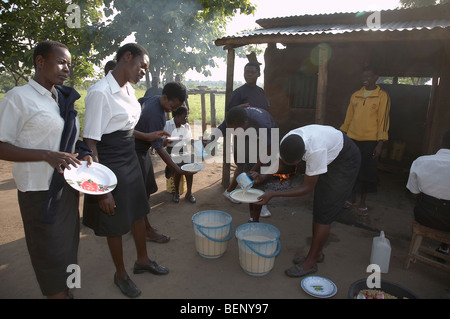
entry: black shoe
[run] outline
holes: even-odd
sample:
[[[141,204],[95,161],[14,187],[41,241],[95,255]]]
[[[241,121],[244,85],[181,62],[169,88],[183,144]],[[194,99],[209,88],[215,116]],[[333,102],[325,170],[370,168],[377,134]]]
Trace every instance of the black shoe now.
[[[180,195],[178,194],[174,194],[172,200],[174,201],[172,202],[179,203],[180,199]]]
[[[169,273],[169,269],[163,266],[159,265],[156,262],[152,261],[147,265],[140,265],[136,263],[134,265],[133,273],[136,274],[140,274],[146,272],[150,272],[157,275],[165,275]]]
[[[186,198],[189,202],[194,203],[196,203],[196,199],[194,195],[192,194],[187,197]]]
[[[116,286],[118,286],[122,293],[127,296],[131,298],[135,298],[139,296],[141,292],[134,283],[128,276],[123,280],[118,280],[116,277],[116,273],[114,276],[114,282]]]

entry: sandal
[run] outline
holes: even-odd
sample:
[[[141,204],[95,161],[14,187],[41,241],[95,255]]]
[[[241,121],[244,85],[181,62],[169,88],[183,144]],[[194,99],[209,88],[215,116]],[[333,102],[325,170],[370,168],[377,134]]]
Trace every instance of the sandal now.
[[[360,216],[368,216],[368,208],[366,207],[361,207],[358,209],[358,213],[356,213]]]
[[[349,201],[345,201],[344,206],[342,206],[346,209],[350,208],[351,207],[358,205],[356,204],[358,203],[354,202],[353,203]]]
[[[146,240],[149,241],[161,244],[166,243],[170,241],[170,237],[166,236],[162,234],[157,234],[157,237],[153,239],[146,237]]]
[[[312,268],[308,269],[305,270],[301,264],[296,264],[290,268],[286,270],[285,269],[285,274],[290,277],[300,277],[313,273],[317,272],[318,269],[317,264],[314,264]]]

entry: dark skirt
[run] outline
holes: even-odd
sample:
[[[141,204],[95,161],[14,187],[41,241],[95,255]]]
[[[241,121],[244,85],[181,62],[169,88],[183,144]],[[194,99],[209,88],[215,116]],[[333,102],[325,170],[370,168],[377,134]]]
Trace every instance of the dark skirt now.
[[[55,223],[51,224],[41,222],[41,217],[44,211],[47,195],[47,191],[38,191],[24,192],[18,191],[18,200],[24,227],[25,237],[32,264],[41,290],[43,295],[48,296],[54,295],[67,289],[67,277],[73,273],[67,271],[67,267],[72,264],[78,264],[77,255],[79,243],[79,229],[80,229],[78,205],[79,205],[79,192],[66,184],[63,189],[58,211],[57,211]]]
[[[342,149],[336,159],[328,165],[326,173],[320,175],[314,191],[313,218],[315,222],[324,225],[328,225],[335,221],[342,210],[345,202],[351,194],[353,186],[357,177],[360,167],[361,160],[360,153],[357,147],[350,138],[343,134],[344,140]]]
[[[112,192],[116,206],[114,215],[110,216],[103,212],[98,206],[97,196],[93,195],[85,195],[83,214],[83,224],[93,229],[96,235],[108,237],[122,236],[130,231],[133,222],[145,216],[150,210],[141,169],[135,150],[133,130],[127,131],[117,131],[110,134],[103,135],[101,141],[97,143],[97,147],[99,162],[112,170],[115,174],[117,178],[117,186]]]
[[[378,158],[373,159],[373,154],[374,150],[377,145],[378,141],[359,141],[353,140],[353,141],[359,149],[361,154],[361,165],[357,180],[354,187],[353,192],[361,193],[362,191],[363,183],[365,186],[365,191],[368,193],[377,192],[378,174]]]
[[[148,144],[142,143],[141,144],[139,140],[135,140],[136,145],[135,149],[138,159],[146,190],[147,198],[152,194],[157,192],[158,188],[155,177],[153,165],[149,149],[150,148],[143,146]]]
[[[450,232],[450,200],[441,200],[428,195],[422,193],[417,201],[414,211],[415,220],[421,224],[427,227],[446,232]]]

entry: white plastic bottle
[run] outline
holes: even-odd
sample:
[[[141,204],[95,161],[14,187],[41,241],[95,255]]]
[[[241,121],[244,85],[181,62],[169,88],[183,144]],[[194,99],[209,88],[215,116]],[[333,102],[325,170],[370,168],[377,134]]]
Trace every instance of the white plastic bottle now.
[[[370,260],[370,263],[379,265],[381,273],[388,273],[390,260],[391,251],[391,247],[390,242],[385,236],[384,231],[380,231],[380,236],[373,238],[372,249]]]

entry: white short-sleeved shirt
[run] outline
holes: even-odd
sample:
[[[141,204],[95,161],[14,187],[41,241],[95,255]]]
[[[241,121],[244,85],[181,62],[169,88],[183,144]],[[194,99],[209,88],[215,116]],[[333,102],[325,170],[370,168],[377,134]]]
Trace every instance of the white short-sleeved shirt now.
[[[85,98],[85,119],[83,131],[83,137],[95,140],[100,141],[103,134],[108,134],[116,131],[133,129],[138,121],[141,113],[141,107],[135,96],[135,91],[129,83],[121,88],[110,71],[107,76],[103,78],[88,89],[88,92]]]
[[[166,144],[170,147],[176,147],[174,146],[182,147],[185,145],[190,145],[190,143],[192,139],[192,135],[190,125],[187,123],[183,125],[181,125],[178,129],[176,126],[173,118],[169,120],[167,120],[163,130],[171,134],[172,137],[182,137],[182,141],[173,141]],[[187,148],[188,152],[191,148]]]
[[[11,89],[0,101],[0,141],[8,143],[23,148],[59,151],[61,138],[64,125],[64,121],[60,115],[60,109],[51,92],[32,79],[27,83],[29,84]],[[13,176],[17,187],[21,192],[32,191],[43,191],[48,190],[54,169],[45,161],[37,162],[15,162],[13,168]]]
[[[424,193],[425,194],[439,199],[450,200],[450,149],[441,149],[435,154],[422,156],[416,159],[412,164],[409,175],[408,181],[406,187],[414,194]]]
[[[303,139],[305,146],[305,153],[302,159],[306,162],[305,174],[309,176],[313,176],[325,173],[327,172],[327,167],[339,154],[343,146],[343,136],[342,132],[330,126],[318,125],[309,125],[292,130],[284,136],[281,142],[288,136],[292,134],[299,135]]]

